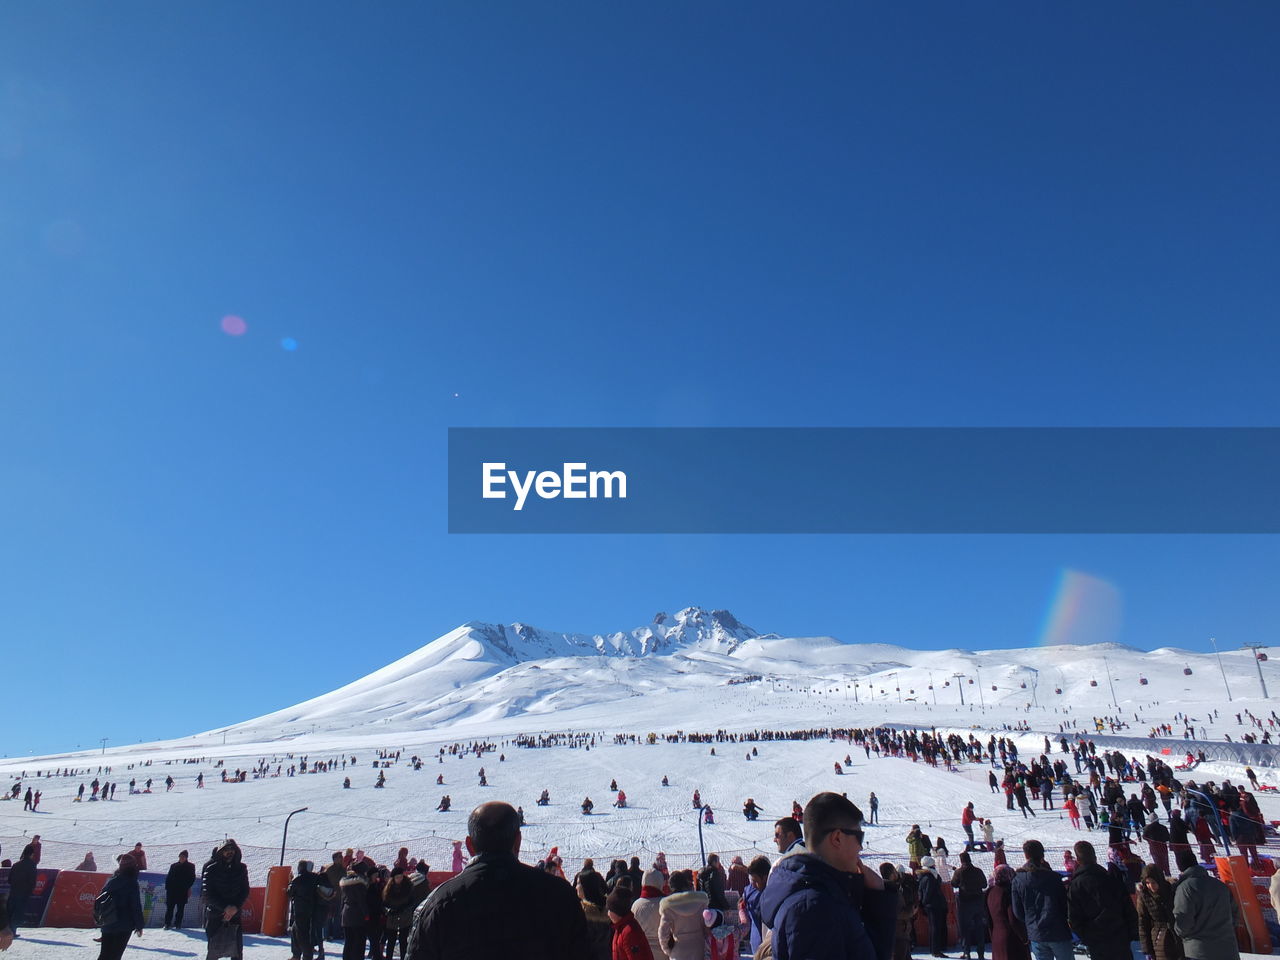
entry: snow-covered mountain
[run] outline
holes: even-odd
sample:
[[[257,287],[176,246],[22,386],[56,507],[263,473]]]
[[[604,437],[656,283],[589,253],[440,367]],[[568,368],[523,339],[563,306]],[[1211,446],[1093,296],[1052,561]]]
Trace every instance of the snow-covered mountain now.
[[[330,723],[341,718],[357,726],[372,722],[411,721],[423,726],[456,720],[476,712],[493,714],[493,688],[483,682],[502,674],[509,680],[543,671],[566,674],[559,686],[571,686],[573,675],[588,681],[594,675],[627,675],[627,662],[701,653],[731,657],[762,637],[727,611],[688,607],[671,616],[660,611],[649,624],[631,631],[597,635],[547,631],[525,624],[498,625],[472,621],[462,625],[395,662],[327,694],[241,724],[240,728],[278,725]],[[497,699],[500,715],[522,712],[540,713],[555,709],[560,700],[553,689],[542,696],[524,692]],[[609,664],[586,668],[585,658],[608,660]],[[537,677],[533,687],[543,689],[548,685]],[[527,687],[507,682],[504,687]]]
[[[919,651],[886,644],[844,642],[831,637],[790,637],[756,632],[727,611],[689,607],[630,631],[593,635],[548,631],[525,624],[466,623],[391,664],[319,697],[228,728],[238,738],[269,739],[318,731],[429,732],[466,726],[529,730],[589,726],[615,714],[653,729],[677,726],[718,692],[739,684],[761,685],[771,694],[752,710],[768,710],[776,703],[780,720],[790,716],[789,695],[815,695],[862,704],[929,704],[943,711],[975,706],[1085,708],[1102,716],[1156,700],[1190,703],[1201,699],[1217,668],[1206,656],[1166,647],[1149,653],[1115,643],[974,651],[956,649]],[[1223,655],[1237,687],[1256,682],[1251,654],[1234,651]]]

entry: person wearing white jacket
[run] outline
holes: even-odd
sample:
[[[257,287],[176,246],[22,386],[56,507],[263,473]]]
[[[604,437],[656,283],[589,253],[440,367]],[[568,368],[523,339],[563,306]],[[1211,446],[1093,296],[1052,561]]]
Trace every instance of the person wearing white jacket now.
[[[632,905],[632,913],[645,933],[655,960],[661,960],[667,954],[661,949],[659,935],[661,892],[666,880],[662,873],[656,869],[651,869],[643,875],[640,896]]]
[[[659,907],[659,943],[665,955],[672,960],[703,960],[705,948],[705,927],[702,914],[708,907],[709,898],[705,892],[692,890],[692,878],[687,871],[677,871],[672,873],[669,881],[672,893],[661,901]]]

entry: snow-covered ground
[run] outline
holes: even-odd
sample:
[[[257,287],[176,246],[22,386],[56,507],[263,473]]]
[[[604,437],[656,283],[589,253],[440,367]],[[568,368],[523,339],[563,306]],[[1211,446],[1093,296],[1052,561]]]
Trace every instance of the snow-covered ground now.
[[[1056,810],[1026,820],[989,791],[983,765],[952,772],[874,754],[828,739],[718,743],[645,743],[647,733],[787,730],[900,723],[984,732],[1026,723],[1031,730],[1016,734],[1022,755],[1038,754],[1063,724],[1092,733],[1092,717],[1115,714],[1112,685],[1130,736],[1145,737],[1150,728],[1188,714],[1210,740],[1238,739],[1252,728],[1236,723],[1237,710],[1268,717],[1271,703],[1257,697],[1256,667],[1248,654],[1223,655],[1236,701],[1227,704],[1215,661],[1173,649],[1144,653],[1117,645],[972,652],[841,644],[829,638],[761,637],[735,621],[683,610],[667,632],[573,657],[567,649],[594,641],[552,642],[523,630],[466,625],[373,675],[310,702],[232,727],[179,740],[74,754],[0,761],[0,774],[44,792],[38,813],[23,812],[21,800],[0,802],[0,842],[9,857],[35,832],[43,835],[43,867],[71,868],[91,849],[102,869],[138,840],[149,850],[151,870],[164,869],[185,848],[198,863],[227,835],[240,841],[256,884],[278,860],[285,818],[293,810],[284,860],[327,860],[334,849],[363,848],[385,863],[404,845],[438,869],[449,869],[453,841],[463,839],[468,810],[484,800],[501,799],[525,807],[524,859],[531,862],[555,845],[570,868],[584,857],[640,856],[646,866],[660,849],[674,868],[699,862],[699,833],[690,795],[696,788],[716,812],[716,823],[703,829],[705,848],[723,856],[773,854],[772,821],[820,790],[847,792],[864,810],[871,790],[881,798],[880,825],[868,830],[868,858],[904,861],[905,835],[913,822],[960,850],[959,811],[973,799],[979,815],[992,817],[1016,864],[1021,840],[1034,836],[1059,850],[1080,837]],[[302,757],[338,761],[332,772],[221,783],[220,768],[288,767]],[[83,942],[79,931],[32,930],[19,955],[49,955]],[[595,746],[523,748],[513,739],[550,731],[595,733]],[[96,777],[120,784],[111,802],[72,803],[77,786]],[[1244,779],[1239,765],[1212,762],[1191,774],[1198,780]],[[148,930],[146,947],[182,950],[186,935]],[[374,789],[376,754],[399,750],[384,789]],[[495,744],[484,756],[447,754],[450,747],[480,741]],[[749,795],[765,810],[756,823],[744,821],[740,806]],[[1267,819],[1280,819],[1280,799],[1264,794],[1259,799]],[[153,778],[152,793],[129,795],[128,780]],[[627,809],[612,807],[611,779],[628,793]],[[90,772],[67,776],[34,776],[71,767]],[[1264,782],[1277,783],[1280,771],[1257,767]],[[854,762],[844,776],[833,769],[848,753]],[[578,807],[589,794],[596,813],[583,817]],[[538,808],[533,801],[545,787],[553,805]],[[445,793],[453,799],[450,813],[434,811]],[[415,772],[407,759],[416,753],[427,761]],[[522,659],[541,646],[551,658]],[[613,743],[614,734],[634,735],[637,742]],[[166,774],[178,781],[172,793],[163,789]],[[204,771],[206,788],[195,789],[195,776]],[[483,765],[489,785],[477,783]]]

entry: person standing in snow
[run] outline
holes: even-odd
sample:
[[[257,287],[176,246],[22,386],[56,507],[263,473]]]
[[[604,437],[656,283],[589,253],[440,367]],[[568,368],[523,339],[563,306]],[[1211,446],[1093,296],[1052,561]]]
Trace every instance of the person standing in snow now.
[[[202,872],[202,894],[205,906],[205,930],[208,940],[208,960],[217,960],[224,957],[240,960],[243,955],[243,927],[241,921],[241,909],[249,895],[248,871],[242,860],[242,854],[235,840],[229,838],[217,847],[213,856],[204,866]]]
[[[184,850],[178,854],[178,860],[171,864],[165,879],[166,903],[164,929],[182,928],[184,911],[189,898],[189,894],[195,880],[195,865],[189,861],[188,851]]]
[[[9,917],[9,930],[15,938],[18,934],[18,925],[23,919],[26,902],[36,887],[36,865],[34,844],[29,843],[24,848],[17,863],[10,868],[9,877],[9,892],[7,902]]]
[[[937,872],[934,857],[926,856],[920,860],[920,867],[916,872],[919,889],[920,906],[927,918],[930,934],[931,955],[936,958],[945,957],[944,951],[946,946],[948,909],[942,885],[943,881]]]
[[[288,886],[287,893],[292,909],[290,928],[292,956],[298,960],[313,960],[317,947],[323,948],[323,933],[332,891],[326,884],[326,873],[314,873],[314,864],[306,859],[297,864],[297,873]]]
[[[586,921],[573,889],[562,879],[518,862],[521,836],[514,807],[502,802],[489,802],[474,809],[469,818],[466,844],[472,858],[462,873],[443,883],[415,913],[409,941],[410,960],[588,960]]]
[[[131,854],[123,854],[118,859],[118,868],[104,886],[102,894],[110,894],[115,910],[115,917],[101,928],[101,946],[98,960],[121,960],[131,935],[142,936],[145,924],[138,881],[138,866]]]

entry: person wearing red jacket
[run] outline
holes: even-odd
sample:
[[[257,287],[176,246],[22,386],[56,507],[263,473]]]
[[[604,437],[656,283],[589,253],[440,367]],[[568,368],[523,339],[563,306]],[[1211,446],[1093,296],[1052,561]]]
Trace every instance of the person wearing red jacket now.
[[[967,838],[965,846],[966,851],[971,849],[976,842],[973,831],[973,823],[981,820],[976,815],[974,808],[974,802],[970,801],[966,806],[962,812],[961,821],[962,828]]]
[[[627,888],[616,887],[606,900],[606,907],[609,918],[613,925],[612,944],[612,960],[655,960],[648,937],[632,912],[633,895]]]

